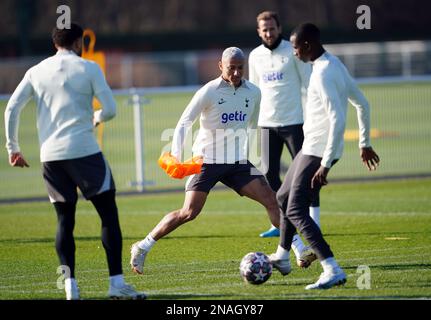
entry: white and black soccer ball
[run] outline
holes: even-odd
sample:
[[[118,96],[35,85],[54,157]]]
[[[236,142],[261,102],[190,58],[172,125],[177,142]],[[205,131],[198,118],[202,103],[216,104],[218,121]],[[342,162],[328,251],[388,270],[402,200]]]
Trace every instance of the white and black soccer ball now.
[[[272,273],[273,266],[268,257],[264,253],[260,252],[250,252],[244,256],[240,264],[240,274],[243,279],[247,282],[251,284],[261,284],[267,281],[271,277]]]

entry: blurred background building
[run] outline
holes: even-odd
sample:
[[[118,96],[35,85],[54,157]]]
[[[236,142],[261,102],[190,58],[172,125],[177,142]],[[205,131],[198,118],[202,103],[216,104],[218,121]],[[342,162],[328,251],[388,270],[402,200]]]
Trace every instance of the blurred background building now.
[[[305,21],[313,22],[323,30],[323,40],[327,43],[333,43],[430,39],[431,32],[429,15],[431,3],[425,0],[410,0],[406,1],[382,0],[364,1],[354,0],[208,0],[57,0],[1,0],[0,10],[3,14],[0,23],[0,34],[1,56],[16,56],[46,54],[51,51],[52,46],[48,35],[57,19],[56,7],[63,4],[68,5],[72,12],[72,19],[93,30],[98,34],[98,45],[100,49],[119,52],[127,52],[218,49],[234,43],[241,47],[253,47],[259,42],[254,30],[256,25],[255,17],[262,10],[274,10],[279,12],[284,29],[288,35],[293,26]],[[370,7],[372,15],[372,30],[361,31],[356,28],[357,7],[362,4],[366,4]]]
[[[56,12],[57,5],[68,5],[71,10],[72,20],[94,30],[97,36],[96,49],[107,53],[107,78],[113,88],[193,85],[202,84],[217,75],[217,60],[223,48],[234,45],[243,48],[246,53],[260,43],[256,30],[255,15],[264,10],[276,10],[280,15],[285,37],[287,37],[294,26],[305,21],[313,22],[321,28],[323,41],[333,53],[338,54],[348,67],[355,77],[404,76],[431,74],[431,25],[429,17],[431,2],[424,0],[397,1],[389,0],[360,1],[326,0],[205,0],[109,0],[99,1],[77,0],[1,0],[0,11],[4,13],[0,22],[0,93],[11,93],[28,68],[44,58],[55,52],[49,35],[59,16]],[[367,4],[371,10],[371,30],[360,30],[355,26],[359,15],[356,11],[360,4]]]

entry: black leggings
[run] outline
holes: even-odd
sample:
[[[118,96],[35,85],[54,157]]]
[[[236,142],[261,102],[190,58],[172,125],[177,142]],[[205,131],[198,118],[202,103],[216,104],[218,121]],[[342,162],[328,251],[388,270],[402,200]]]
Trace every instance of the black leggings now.
[[[111,190],[95,196],[90,199],[97,211],[101,219],[102,223],[101,235],[102,243],[106,253],[110,276],[122,274],[122,236],[118,216],[118,211],[115,200],[115,191]],[[58,223],[56,238],[56,250],[61,264],[69,267],[70,271],[70,277],[75,278],[75,244],[73,234],[75,219],[76,203],[64,202],[66,203],[55,202],[54,205],[57,213]]]
[[[262,153],[262,166],[266,173],[265,175],[272,189],[276,192],[278,191],[282,184],[280,177],[280,172],[281,160],[284,144],[286,146],[293,160],[299,152],[301,150],[304,138],[302,124],[296,124],[298,125],[293,125],[281,127],[262,127],[261,141]],[[316,195],[316,197],[311,203],[310,207],[320,207],[320,202],[319,195]]]
[[[280,229],[280,246],[288,250],[290,249],[293,237],[297,229],[312,248],[320,261],[334,256],[328,244],[324,238],[319,227],[310,216],[309,211],[309,207],[313,200],[317,198],[319,194],[321,186],[317,186],[311,190],[311,180],[315,173],[320,167],[322,158],[308,155],[303,155],[301,150],[295,158],[290,166],[283,183],[277,193],[277,200],[281,210]]]
[[[70,277],[75,279],[75,244],[74,240],[73,233],[75,222],[75,217],[76,203],[65,203],[55,202],[53,204],[57,213],[57,221],[58,219],[56,238],[56,249],[61,265],[69,267]],[[65,273],[66,279],[67,277],[67,273]]]

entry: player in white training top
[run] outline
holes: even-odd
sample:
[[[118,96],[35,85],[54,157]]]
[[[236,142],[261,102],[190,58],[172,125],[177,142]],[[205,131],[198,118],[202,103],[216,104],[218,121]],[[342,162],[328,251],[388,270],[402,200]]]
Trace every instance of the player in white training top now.
[[[57,53],[29,69],[9,100],[5,112],[6,144],[10,164],[15,167],[27,167],[28,165],[20,149],[18,141],[18,130],[20,113],[30,99],[35,99],[37,107],[37,125],[40,148],[40,158],[43,168],[43,175],[50,199],[57,213],[58,223],[56,238],[56,248],[60,263],[65,269],[65,288],[67,300],[79,299],[80,295],[75,276],[75,245],[73,233],[77,198],[77,186],[85,197],[92,202],[102,221],[102,241],[107,257],[110,277],[109,296],[115,298],[144,299],[146,294],[136,292],[131,286],[125,283],[122,271],[122,238],[115,198],[115,186],[108,163],[103,156],[93,133],[94,125],[112,119],[116,113],[116,105],[111,91],[99,66],[94,63],[81,58],[83,29],[72,22],[70,29],[53,28],[52,37]],[[92,102],[95,95],[104,108],[93,113]]]
[[[257,32],[262,41],[261,45],[254,49],[249,56],[249,80],[261,89],[262,96],[258,124],[261,128],[262,164],[263,170],[268,181],[273,190],[277,192],[281,185],[280,172],[280,163],[283,149],[285,145],[293,159],[302,147],[303,139],[303,104],[306,99],[306,92],[312,67],[295,57],[291,43],[282,37],[282,29],[278,13],[271,11],[263,11],[257,17]],[[307,268],[316,257],[310,249],[304,245],[299,235],[295,235],[292,244],[292,248],[296,256],[298,266]],[[317,198],[310,204],[310,216],[319,224],[320,216],[319,199]],[[279,236],[279,229],[272,226],[268,231],[261,233],[261,237]]]
[[[184,142],[193,122],[199,117],[200,123],[200,128],[198,136],[193,146],[194,156],[199,155],[203,157],[203,163],[201,173],[190,176],[186,183],[186,193],[183,207],[166,215],[144,240],[133,243],[131,250],[131,267],[134,272],[142,274],[145,257],[155,242],[171,232],[181,225],[194,219],[201,212],[210,191],[214,186],[219,181],[236,191],[239,195],[248,197],[262,204],[266,209],[272,223],[278,226],[280,215],[274,192],[267,183],[265,179],[247,159],[248,132],[252,129],[256,129],[256,125],[260,101],[260,90],[253,84],[242,78],[245,60],[243,52],[235,46],[224,50],[219,66],[221,73],[220,77],[209,82],[196,93],[182,115],[176,127],[172,145],[172,155],[182,162]]]
[[[320,42],[320,31],[315,25],[308,23],[299,25],[292,33],[290,40],[298,58],[305,62],[310,62],[314,65],[310,79],[305,110],[304,141],[302,150],[298,153],[289,169],[281,187],[277,193],[277,198],[283,214],[280,223],[281,236],[277,252],[269,256],[275,268],[285,275],[290,272],[289,250],[294,233],[297,229],[311,246],[322,266],[324,271],[316,283],[307,286],[306,289],[327,289],[333,286],[345,283],[346,275],[336,261],[328,244],[325,240],[318,226],[310,216],[308,208],[311,201],[320,191],[321,187],[327,184],[327,175],[330,169],[342,156],[348,101],[356,108],[360,135],[359,143],[360,155],[363,162],[369,170],[375,170],[380,161],[370,144],[370,112],[368,103],[343,64],[334,56],[325,51]]]

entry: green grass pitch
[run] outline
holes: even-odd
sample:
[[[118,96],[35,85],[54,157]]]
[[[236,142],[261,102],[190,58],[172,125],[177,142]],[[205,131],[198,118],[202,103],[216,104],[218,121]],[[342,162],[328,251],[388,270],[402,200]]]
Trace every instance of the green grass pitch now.
[[[257,235],[270,225],[263,208],[251,200],[240,197],[230,190],[212,191],[202,213],[196,220],[184,225],[157,243],[147,257],[144,276],[138,276],[131,273],[128,268],[129,246],[146,235],[165,213],[182,206],[183,193],[122,197],[117,198],[123,235],[123,263],[126,281],[149,294],[149,299],[284,299],[388,299],[431,298],[431,179],[350,184],[330,184],[322,190],[322,229],[338,260],[349,276],[345,286],[319,292],[304,291],[306,285],[315,281],[321,272],[319,264],[315,263],[306,271],[294,267],[290,275],[283,277],[276,271],[266,283],[256,286],[244,283],[239,275],[239,261],[249,251],[262,251],[268,254],[274,251],[278,242],[277,238],[262,239]],[[0,299],[64,299],[64,293],[56,287],[59,275],[56,271],[58,263],[54,247],[56,220],[53,207],[47,202],[0,205]],[[98,216],[89,203],[81,200],[79,204],[75,231],[77,251],[76,274],[83,299],[105,299],[108,288],[108,274],[104,251],[99,240],[100,224]],[[361,264],[370,267],[370,289],[359,289],[356,284],[362,275],[356,272]]]

